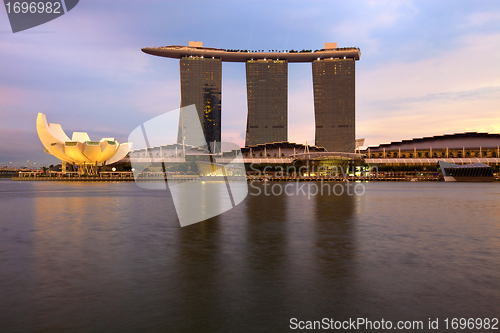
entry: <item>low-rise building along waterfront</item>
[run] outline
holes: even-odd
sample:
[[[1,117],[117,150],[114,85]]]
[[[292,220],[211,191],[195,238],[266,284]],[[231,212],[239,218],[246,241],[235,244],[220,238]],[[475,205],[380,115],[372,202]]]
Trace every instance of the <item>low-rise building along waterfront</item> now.
[[[366,156],[366,162],[370,164],[399,165],[437,165],[439,161],[445,161],[449,163],[461,164],[476,163],[484,163],[490,165],[499,165],[500,161],[500,134],[492,133],[464,132],[466,133],[461,133],[438,135],[430,137],[416,138],[409,140],[405,140],[371,146],[362,151]]]

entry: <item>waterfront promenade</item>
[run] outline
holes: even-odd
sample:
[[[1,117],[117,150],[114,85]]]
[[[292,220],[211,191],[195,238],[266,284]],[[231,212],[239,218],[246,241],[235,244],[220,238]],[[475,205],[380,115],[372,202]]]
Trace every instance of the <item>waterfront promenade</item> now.
[[[395,175],[388,174],[376,176],[350,176],[346,177],[342,176],[287,176],[265,175],[246,175],[248,181],[276,181],[280,182],[301,181],[307,181],[311,182],[316,181],[342,182],[349,181],[439,181],[439,175],[423,175],[419,176],[401,175]],[[59,182],[126,182],[135,181],[132,174],[128,175],[110,176],[79,176],[61,177],[35,176],[11,177],[15,181],[36,181]],[[168,177],[170,181],[197,181],[224,178],[222,177],[201,177],[197,175],[177,175]],[[144,177],[140,177],[139,181],[162,181],[166,179],[163,175],[152,175]]]
[[[273,181],[277,182],[304,181],[323,181],[334,182],[357,181],[380,181],[413,182],[417,181],[424,182],[434,182],[443,180],[441,173],[434,171],[382,171],[368,175],[344,175],[340,173],[333,175],[320,176],[316,175],[282,174],[276,172],[272,172],[256,174],[247,173],[246,177],[248,181]],[[69,173],[64,176],[60,174],[46,174],[39,172],[21,172],[12,176],[12,180],[17,181],[37,181],[60,182],[130,182],[135,180],[132,172],[123,171],[121,172],[103,172],[98,175],[91,176],[74,173]],[[192,181],[215,180],[222,177],[215,177],[194,175],[170,174],[167,180],[174,181]],[[138,179],[141,181],[150,181],[152,182],[165,180],[165,175],[160,172],[145,173]],[[496,174],[495,181],[500,181],[500,177]]]

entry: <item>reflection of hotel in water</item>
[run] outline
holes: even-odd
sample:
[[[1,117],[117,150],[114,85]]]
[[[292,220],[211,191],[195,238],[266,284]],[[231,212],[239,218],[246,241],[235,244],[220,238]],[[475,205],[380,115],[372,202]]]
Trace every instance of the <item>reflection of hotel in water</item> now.
[[[247,98],[248,110],[245,146],[288,141],[287,117],[288,101],[287,87],[289,62],[307,62],[312,63],[315,117],[316,125],[315,144],[330,151],[355,151],[355,61],[360,59],[360,52],[358,48],[337,48],[336,43],[326,43],[324,49],[313,51],[309,50],[284,52],[273,50],[272,52],[241,50],[227,50],[203,47],[201,42],[189,42],[189,46],[175,46],[143,48],[143,52],[153,55],[180,59],[181,107],[195,104],[207,142],[220,141],[221,137],[221,81],[222,61],[246,63]],[[189,135],[184,131],[179,131],[178,142],[189,144]],[[181,120],[180,126],[184,127]],[[185,133],[183,138],[181,132]]]

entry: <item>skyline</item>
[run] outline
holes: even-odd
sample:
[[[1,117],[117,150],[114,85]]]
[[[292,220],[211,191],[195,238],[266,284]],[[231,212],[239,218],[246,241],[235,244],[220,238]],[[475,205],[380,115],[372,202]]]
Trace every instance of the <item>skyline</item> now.
[[[227,2],[205,3],[198,2],[176,3],[117,1],[85,1],[63,17],[27,31],[12,35],[5,10],[0,10],[0,115],[0,163],[33,161],[39,163],[56,163],[57,159],[45,154],[36,134],[36,115],[42,111],[54,122],[64,124],[68,132],[87,131],[93,140],[104,136],[113,136],[120,142],[126,142],[131,131],[143,122],[180,106],[179,63],[175,60],[147,56],[140,49],[152,45],[186,45],[189,40],[199,40],[207,47],[241,49],[319,49],[327,42],[337,42],[339,47],[353,46],[361,48],[362,58],[356,65],[356,138],[366,138],[366,145],[449,133],[471,131],[500,132],[499,102],[500,74],[500,5],[493,1],[469,2],[379,2],[363,1],[352,3],[255,2],[252,6]],[[314,144],[314,112],[311,67],[306,64],[291,64],[288,69],[288,137],[290,142]],[[222,139],[244,146],[247,106],[244,64],[226,63],[222,72]]]

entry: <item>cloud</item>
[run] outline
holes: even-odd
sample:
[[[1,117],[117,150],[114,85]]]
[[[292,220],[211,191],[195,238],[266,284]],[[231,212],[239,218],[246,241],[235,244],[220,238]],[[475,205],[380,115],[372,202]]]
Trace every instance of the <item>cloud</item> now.
[[[92,137],[114,136],[121,142],[126,140],[131,130],[148,119],[180,106],[179,64],[177,60],[150,56],[141,52],[139,48],[149,45],[186,44],[188,40],[202,40],[205,46],[232,48],[278,49],[320,48],[324,42],[338,42],[340,46],[360,46],[362,51],[361,60],[357,64],[357,137],[367,137],[370,144],[416,136],[440,134],[445,131],[493,130],[497,127],[500,45],[497,1],[456,1],[452,7],[446,2],[418,1],[382,1],[326,2],[322,1],[258,2],[253,6],[236,2],[218,2],[216,6],[208,2],[116,1],[89,1],[82,2],[67,15],[25,33],[0,35],[0,112],[2,119],[0,130],[4,137],[15,136],[27,154],[39,154],[39,149],[29,150],[30,145],[38,147],[34,122],[38,112],[46,113],[50,121],[59,123],[68,131],[88,131]],[[289,64],[289,140],[302,143],[314,141],[314,112],[310,64]],[[222,135],[224,139],[243,145],[246,126],[246,85],[244,64],[223,63]],[[6,15],[1,13],[5,19],[1,29],[9,30]]]
[[[43,147],[36,133],[31,130],[17,129],[2,129],[0,132],[0,164],[7,164],[11,162],[16,163],[26,163],[29,159],[30,163],[45,164],[56,164],[60,162],[57,158],[43,152]]]
[[[390,98],[394,96],[414,97],[441,92],[454,92],[500,85],[500,64],[497,60],[500,56],[500,34],[486,35],[466,35],[462,40],[462,45],[458,48],[437,53],[431,53],[424,59],[409,63],[402,60],[393,60],[389,58],[386,62],[370,69],[362,69],[357,72],[358,92],[364,98],[380,100]],[[361,59],[357,68],[362,66]]]
[[[245,68],[243,64],[232,64],[231,68],[235,73],[232,74],[233,77],[225,77],[225,65],[223,65],[222,92],[222,122],[221,126],[222,130],[222,141],[228,142],[232,142],[241,146],[245,145],[246,126],[247,118],[247,97],[245,75]]]
[[[500,64],[497,60],[500,56],[500,33],[490,35],[467,35],[462,38],[462,46],[431,55],[427,58],[413,62],[395,61],[385,63],[371,69],[361,69],[359,64],[357,70],[357,105],[358,135],[370,138],[369,144],[377,144],[371,140],[388,141],[402,139],[397,135],[411,136],[436,135],[445,132],[472,130],[493,130],[491,123],[499,120],[494,113],[499,111],[500,105],[498,98],[500,90]]]
[[[314,103],[312,77],[312,66],[309,64],[294,64],[289,65],[288,96],[288,139],[290,142],[303,143],[314,144],[315,129],[314,110]]]
[[[350,4],[352,10],[351,15],[338,15],[338,21],[331,27],[331,34],[334,36],[339,36],[341,42],[346,41],[351,41],[357,45],[362,45],[364,50],[370,53],[375,53],[381,51],[386,41],[383,40],[384,35],[379,33],[383,31],[394,31],[400,28],[401,21],[410,22],[414,16],[419,12],[411,1],[399,2],[401,1],[370,1],[368,2],[354,2]]]
[[[498,10],[494,10],[492,11],[475,13],[469,14],[466,20],[465,26],[482,26],[487,25],[492,23],[496,23],[496,24],[500,23],[500,11]]]

